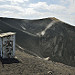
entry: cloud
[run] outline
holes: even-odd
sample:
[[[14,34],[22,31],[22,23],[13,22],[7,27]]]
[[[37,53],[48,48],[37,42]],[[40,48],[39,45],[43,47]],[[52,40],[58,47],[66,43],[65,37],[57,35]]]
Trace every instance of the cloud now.
[[[14,6],[16,5],[0,5],[0,11],[1,9],[0,14],[0,16],[13,17],[13,16],[17,18],[30,18],[28,17],[34,18],[32,17],[36,18],[36,17],[41,15],[41,13],[37,11],[32,8],[25,8],[21,6],[16,6],[18,5]],[[37,14],[37,15],[36,16],[36,14]]]
[[[37,15],[41,13],[37,11],[32,8],[26,8],[24,13],[27,15],[33,15],[33,16],[37,14]]]
[[[12,18],[10,17],[15,18],[21,18],[23,17],[19,14],[21,13],[16,13],[13,11],[0,11],[1,15],[0,13],[0,17],[8,17]]]
[[[67,9],[68,13],[73,14],[71,13],[75,13],[75,0],[60,0],[60,1],[63,5],[67,5]]]
[[[15,4],[27,2],[30,0],[10,0],[11,2],[11,4]]]
[[[23,3],[25,1],[30,1],[28,0],[0,0],[2,2],[7,2],[5,1],[14,2]]]
[[[37,3],[28,5],[30,6],[28,7],[37,8],[38,9],[39,8],[43,9],[47,9],[48,6],[46,2],[39,2]]]
[[[69,10],[68,8],[69,13],[72,13],[70,14],[75,13],[75,1],[73,0],[71,0],[70,3],[69,7],[68,5]]]
[[[9,5],[0,5],[0,9],[2,9],[6,10],[4,9],[9,10],[16,11],[14,10],[22,12],[25,10],[23,8],[19,6]]]
[[[2,2],[4,0],[0,0]]]
[[[11,0],[12,2],[16,2],[23,3],[25,1],[30,1],[28,0]]]
[[[0,2],[10,2],[11,4],[15,4],[27,2],[30,0],[0,0]]]
[[[31,4],[28,6],[34,8],[38,9],[38,8],[42,9],[55,10],[60,10],[61,8],[61,10],[66,8],[65,7],[60,5],[52,4],[49,5],[45,2],[37,2],[39,3]]]
[[[57,11],[61,11],[66,10],[66,7],[59,5],[53,4],[49,6],[49,10]]]
[[[40,12],[44,10],[46,10],[44,12],[49,11],[52,12],[50,11],[57,13],[58,12],[62,13],[60,12],[65,12],[66,11],[66,7],[61,5],[53,4],[48,5],[46,2],[39,2],[37,3],[28,5],[30,6],[28,7],[35,9],[35,10],[39,10]]]

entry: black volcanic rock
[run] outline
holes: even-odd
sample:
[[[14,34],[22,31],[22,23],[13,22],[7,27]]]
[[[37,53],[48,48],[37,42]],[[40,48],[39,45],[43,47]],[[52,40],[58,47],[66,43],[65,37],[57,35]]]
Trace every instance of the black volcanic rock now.
[[[51,60],[60,62],[64,63],[68,65],[75,66],[74,62],[75,64],[75,27],[61,21],[55,18],[48,18],[36,20],[29,20],[21,19],[5,18],[0,18],[0,32],[7,32],[9,31],[16,32],[16,44],[22,47],[25,51],[26,52],[30,53],[37,56],[44,57],[50,57],[51,59]]]

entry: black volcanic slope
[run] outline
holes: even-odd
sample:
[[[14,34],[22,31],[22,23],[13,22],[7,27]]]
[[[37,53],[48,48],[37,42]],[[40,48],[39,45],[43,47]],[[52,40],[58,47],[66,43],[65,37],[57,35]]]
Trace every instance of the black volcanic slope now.
[[[11,61],[11,59],[7,61],[8,60],[2,60],[2,65],[0,61],[0,75],[75,75],[75,67],[68,66],[61,63],[53,62],[51,60],[49,61],[45,61],[47,60],[40,59],[36,57],[26,53],[18,50],[17,48],[16,51],[16,55],[17,59],[12,59]]]
[[[0,33],[5,32],[10,32],[8,31],[16,32],[16,45],[21,48],[26,52],[30,53],[34,55],[39,56],[43,58],[44,57],[50,57],[51,60],[61,62],[71,66],[75,66],[75,27],[61,21],[55,18],[48,18],[36,20],[30,20],[20,19],[6,18],[2,18],[1,16],[0,21]]]

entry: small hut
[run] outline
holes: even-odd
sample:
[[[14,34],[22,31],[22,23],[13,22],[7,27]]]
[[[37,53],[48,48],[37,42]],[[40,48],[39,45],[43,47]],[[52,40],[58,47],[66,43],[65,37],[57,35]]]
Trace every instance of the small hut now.
[[[15,55],[15,33],[11,32],[6,32],[8,33],[1,33],[0,36],[0,57],[5,58],[13,58]]]

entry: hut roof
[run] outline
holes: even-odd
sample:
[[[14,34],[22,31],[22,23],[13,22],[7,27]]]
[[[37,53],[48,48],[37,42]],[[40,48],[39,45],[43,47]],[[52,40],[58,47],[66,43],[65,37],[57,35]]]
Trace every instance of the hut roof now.
[[[15,35],[15,33],[13,32],[8,32],[6,33],[2,33],[1,32],[0,37],[3,37],[11,35]]]

